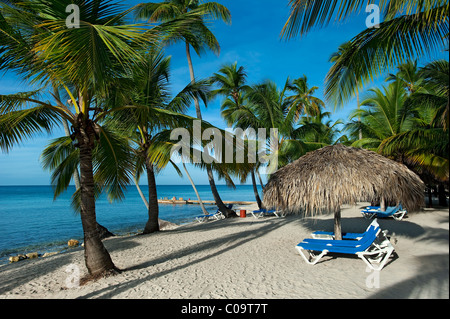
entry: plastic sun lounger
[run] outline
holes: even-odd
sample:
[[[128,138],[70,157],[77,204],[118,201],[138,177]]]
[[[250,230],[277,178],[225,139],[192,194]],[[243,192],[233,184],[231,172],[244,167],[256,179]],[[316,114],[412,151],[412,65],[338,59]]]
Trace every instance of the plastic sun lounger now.
[[[386,211],[381,211],[380,207],[375,209],[376,206],[369,206],[364,210],[360,211],[364,218],[369,219],[376,217],[379,218],[385,218],[392,217],[396,220],[402,220],[403,218],[407,213],[407,211],[403,208],[401,204],[397,205],[399,206],[391,206],[386,208]]]
[[[311,234],[314,239],[335,239],[334,236],[334,232],[320,231],[316,231]],[[342,238],[346,240],[359,240],[363,237],[365,233],[342,233]],[[368,231],[373,222],[367,227],[366,232]]]
[[[194,218],[200,223],[204,222],[209,219],[213,219],[217,220],[224,219],[225,217],[221,211],[219,210],[221,209],[217,209],[217,210],[215,213],[200,215]],[[233,205],[234,204],[230,204],[226,206],[228,209],[232,209]]]
[[[304,260],[309,264],[314,265],[324,256],[329,253],[354,254],[363,260],[367,266],[374,270],[381,270],[385,265],[388,259],[394,251],[394,248],[386,236],[385,232],[382,232],[375,218],[374,221],[361,239],[356,241],[342,240],[310,239],[306,239],[297,245],[296,248]],[[306,251],[309,256],[304,255]]]
[[[273,215],[277,217],[283,217],[285,216],[282,211],[274,210],[259,209],[257,210],[251,211],[251,214],[256,218],[261,218],[267,215]]]

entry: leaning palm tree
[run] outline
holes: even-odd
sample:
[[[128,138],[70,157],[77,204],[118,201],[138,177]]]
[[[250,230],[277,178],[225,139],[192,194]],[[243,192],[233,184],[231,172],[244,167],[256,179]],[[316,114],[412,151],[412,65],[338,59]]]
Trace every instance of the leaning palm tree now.
[[[369,28],[361,32],[351,39],[348,47],[335,62],[329,71],[326,78],[326,98],[337,105],[341,105],[353,97],[357,89],[371,81],[374,77],[395,66],[410,60],[430,54],[445,47],[448,43],[449,28],[448,23],[449,2],[445,0],[418,1],[414,0],[384,0],[379,2],[380,11],[384,14],[383,19],[378,28]],[[282,31],[282,37],[289,39],[299,34],[303,35],[314,28],[328,25],[331,20],[343,21],[353,13],[363,10],[370,1],[350,0],[341,1],[335,0],[322,1],[302,0],[290,0],[291,13]],[[352,81],[344,87],[340,86],[340,76],[346,69],[350,69],[358,80],[357,82]]]
[[[213,74],[209,79],[211,83],[216,85],[217,89],[211,91],[211,98],[220,95],[225,97],[221,107],[223,111],[222,114],[225,120],[229,125],[233,125],[233,112],[243,106],[246,92],[250,90],[249,86],[245,84],[247,75],[243,66],[237,67],[237,62],[229,65],[224,65],[218,72]],[[255,175],[257,172],[258,165],[254,165],[250,171],[251,172],[245,172],[241,177],[241,182],[244,182],[247,178],[248,173],[250,173],[255,199],[259,208],[262,209],[262,203],[257,188]]]
[[[190,50],[191,45],[199,56],[206,48],[218,54],[221,50],[218,42],[214,35],[204,22],[203,17],[207,17],[215,19],[220,19],[228,23],[231,22],[231,15],[228,9],[224,6],[215,2],[206,2],[202,3],[198,0],[168,0],[160,3],[143,3],[138,5],[135,14],[136,18],[145,19],[149,22],[164,22],[171,21],[187,13],[200,17],[201,19],[190,24],[184,29],[176,33],[172,33],[169,41],[173,42],[180,41],[184,41],[186,46],[186,53],[190,74],[191,83],[195,82],[195,77]],[[216,204],[223,213],[227,216],[234,216],[233,212],[225,206],[217,190],[215,183],[213,174],[208,165],[206,168],[209,182]],[[196,113],[198,119],[202,119],[201,111],[198,99],[194,98]]]
[[[67,120],[71,127],[71,137],[79,151],[80,177],[80,213],[84,235],[85,263],[90,275],[96,276],[115,271],[116,267],[100,239],[97,227],[95,208],[95,192],[94,169],[98,168],[97,182],[119,199],[124,196],[124,190],[130,179],[133,168],[132,163],[121,157],[117,151],[123,144],[101,125],[103,119],[117,110],[114,106],[102,103],[112,93],[117,77],[124,73],[126,66],[142,58],[136,49],[149,41],[154,40],[163,26],[148,31],[137,25],[123,25],[123,19],[128,11],[123,12],[118,4],[104,0],[80,1],[65,0],[53,2],[37,0],[39,1],[10,1],[0,4],[0,34],[2,46],[0,64],[1,70],[13,70],[23,79],[44,87],[51,85],[64,92],[69,97],[71,104],[64,103],[54,95],[54,103],[38,97],[42,90],[0,96],[0,147],[7,151],[15,144],[33,136],[36,132],[49,131],[63,119]],[[66,7],[70,4],[77,4],[80,10],[80,28],[66,28]],[[99,145],[111,145],[105,148],[98,148],[103,161],[94,167],[93,150]]]
[[[180,114],[188,108],[194,97],[201,99],[206,102],[207,87],[205,82],[196,82],[188,85],[174,97],[171,97],[168,88],[170,57],[165,57],[162,50],[153,49],[143,55],[143,60],[135,63],[131,68],[129,78],[124,79],[123,87],[117,91],[114,101],[123,105],[140,105],[140,109],[134,109],[116,113],[110,120],[119,126],[127,127],[126,135],[136,146],[136,159],[137,165],[135,179],[139,180],[141,173],[145,170],[148,181],[148,220],[144,228],[143,234],[151,233],[159,230],[159,212],[155,174],[165,166],[157,165],[151,161],[149,151],[158,152],[157,142],[154,136],[163,129],[192,126],[194,118]],[[159,112],[163,115],[164,119],[160,119]],[[179,169],[174,165],[175,169],[181,175]]]

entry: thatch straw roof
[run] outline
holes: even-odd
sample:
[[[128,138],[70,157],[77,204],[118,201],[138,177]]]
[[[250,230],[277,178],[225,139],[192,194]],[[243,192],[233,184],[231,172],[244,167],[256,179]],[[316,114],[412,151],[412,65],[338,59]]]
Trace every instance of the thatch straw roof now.
[[[419,177],[405,166],[368,150],[349,147],[338,145],[324,147],[318,150],[310,152],[272,174],[264,190],[264,196],[263,205],[267,208],[283,209],[288,213],[298,213],[335,212],[343,204],[354,204],[359,201],[370,201],[382,198],[389,202],[400,202],[409,211],[414,211],[424,206],[424,185]]]

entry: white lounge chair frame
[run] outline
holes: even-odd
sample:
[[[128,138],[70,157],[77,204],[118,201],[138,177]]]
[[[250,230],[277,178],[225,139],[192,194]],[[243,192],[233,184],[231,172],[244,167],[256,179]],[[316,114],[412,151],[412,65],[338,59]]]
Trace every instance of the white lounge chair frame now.
[[[378,236],[381,232],[382,238],[377,237],[373,243],[364,251],[355,253],[357,256],[362,259],[365,263],[370,269],[379,271],[384,267],[392,253],[393,253],[395,249],[387,237],[387,231],[383,231],[379,230]],[[296,248],[305,261],[309,264],[314,265],[324,256],[329,252],[327,249],[322,250],[317,256],[313,251],[307,250],[297,245]],[[381,242],[376,244],[377,239]],[[305,255],[304,251],[308,253],[308,256]]]
[[[367,210],[361,212],[364,218],[369,219],[371,219],[375,217],[379,211],[375,210]],[[402,220],[403,218],[407,213],[407,211],[405,210],[399,210],[399,211],[391,215],[395,220]],[[389,215],[388,217],[390,217]]]
[[[197,216],[196,219],[199,223],[205,222],[206,220],[211,219],[219,220],[221,219],[225,219],[225,217],[221,211],[217,211],[216,213],[201,216]]]
[[[279,218],[284,217],[287,215],[281,210],[274,210],[276,211],[266,212],[268,211],[264,212],[265,211],[258,212],[250,211],[253,216],[254,217],[258,219],[259,218],[261,218],[265,216],[265,214],[274,214],[274,215]]]

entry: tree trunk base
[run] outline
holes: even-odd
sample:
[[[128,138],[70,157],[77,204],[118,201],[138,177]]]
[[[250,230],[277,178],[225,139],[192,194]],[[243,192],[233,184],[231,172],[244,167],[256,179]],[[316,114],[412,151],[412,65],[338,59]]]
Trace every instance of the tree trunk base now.
[[[239,216],[232,210],[226,210],[226,212],[223,212],[224,216],[227,218],[234,218]]]
[[[89,274],[88,274],[80,279],[80,286],[82,286],[87,284],[90,282],[94,282],[100,279],[101,279],[113,276],[121,273],[123,271],[118,268],[114,266],[114,269],[110,269],[98,274],[93,275]]]

